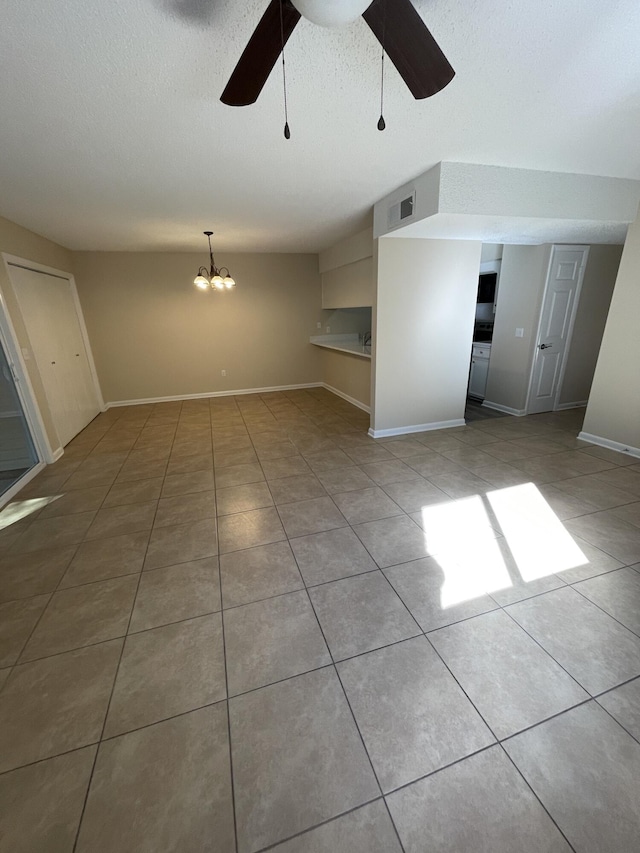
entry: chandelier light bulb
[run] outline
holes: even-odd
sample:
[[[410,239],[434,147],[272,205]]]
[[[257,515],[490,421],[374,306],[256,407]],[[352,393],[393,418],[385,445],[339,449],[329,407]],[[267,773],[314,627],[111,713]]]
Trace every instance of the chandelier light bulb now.
[[[224,285],[222,276],[216,273],[211,280],[211,286],[216,288],[216,289],[220,290],[224,289]]]
[[[224,285],[227,289],[231,289],[235,287],[235,280],[229,275],[227,275],[223,280]]]
[[[199,289],[204,290],[208,289],[209,285],[208,279],[204,275],[198,274],[194,280],[194,283]]]

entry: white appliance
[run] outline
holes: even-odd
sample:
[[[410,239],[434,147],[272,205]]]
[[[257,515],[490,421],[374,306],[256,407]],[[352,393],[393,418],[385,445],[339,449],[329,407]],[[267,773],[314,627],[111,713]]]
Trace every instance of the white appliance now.
[[[491,343],[474,343],[472,346],[472,355],[469,382],[467,394],[471,397],[481,400],[483,400],[485,396],[491,350]]]

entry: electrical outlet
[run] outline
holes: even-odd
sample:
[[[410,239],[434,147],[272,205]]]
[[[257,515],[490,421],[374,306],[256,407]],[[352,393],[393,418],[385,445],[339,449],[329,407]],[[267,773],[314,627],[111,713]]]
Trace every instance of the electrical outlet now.
[[[226,369],[222,369],[221,371],[221,375],[222,377],[226,377],[227,373]]]
[[[326,328],[326,334],[330,334],[331,330],[330,326],[327,325]]]
[[[519,338],[523,338],[524,334],[524,329],[522,328],[516,328],[515,331],[515,336]]]

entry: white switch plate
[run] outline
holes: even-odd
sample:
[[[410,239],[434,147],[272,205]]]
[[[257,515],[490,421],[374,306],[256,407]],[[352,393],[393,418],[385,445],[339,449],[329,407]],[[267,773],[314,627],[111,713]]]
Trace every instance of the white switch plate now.
[[[222,377],[226,377],[227,373],[225,369],[222,369],[221,371],[221,375]]]
[[[515,337],[522,338],[523,338],[524,334],[524,329],[522,328],[516,328],[515,331]]]
[[[318,330],[321,329],[322,325],[321,322],[317,322],[317,328]]]
[[[330,334],[331,330],[330,326],[326,326],[326,334]]]

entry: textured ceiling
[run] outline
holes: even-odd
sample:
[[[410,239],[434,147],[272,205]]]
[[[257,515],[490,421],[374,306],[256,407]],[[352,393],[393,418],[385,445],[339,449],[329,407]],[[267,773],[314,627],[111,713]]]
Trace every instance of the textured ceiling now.
[[[375,129],[379,113],[379,48],[363,20],[340,30],[324,29],[302,20],[287,45],[287,65],[290,141],[283,139],[282,80],[276,67],[256,105],[237,109],[222,105],[218,98],[268,0],[2,0],[0,7],[0,214],[73,249],[136,250],[203,250],[202,230],[213,228],[215,248],[238,251],[317,251],[368,224],[372,203],[442,159],[640,179],[640,2],[631,0],[415,0],[415,4],[458,74],[452,83],[434,98],[415,102],[389,63],[385,85],[386,132]]]

